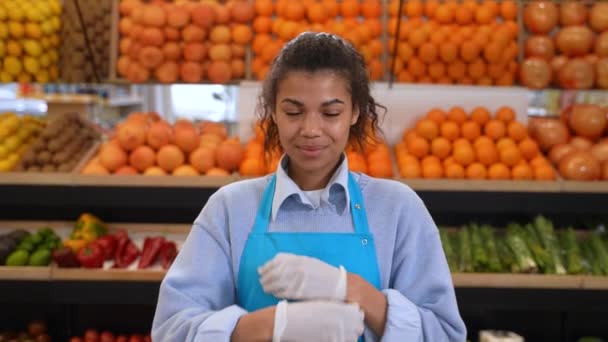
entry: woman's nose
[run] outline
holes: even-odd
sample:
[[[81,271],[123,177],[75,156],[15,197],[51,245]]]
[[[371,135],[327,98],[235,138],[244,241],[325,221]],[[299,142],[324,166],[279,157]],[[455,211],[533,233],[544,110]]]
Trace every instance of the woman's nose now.
[[[320,116],[318,113],[305,113],[302,125],[301,134],[305,136],[315,136],[319,135],[321,130],[322,124]]]

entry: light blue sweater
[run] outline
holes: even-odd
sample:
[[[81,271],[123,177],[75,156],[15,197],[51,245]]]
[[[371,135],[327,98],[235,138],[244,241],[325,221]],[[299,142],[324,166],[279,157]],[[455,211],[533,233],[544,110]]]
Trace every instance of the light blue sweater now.
[[[387,320],[382,340],[387,342],[416,341],[466,341],[466,330],[458,310],[451,278],[436,226],[420,198],[408,186],[395,181],[372,178],[361,174],[354,174],[363,194],[370,228],[374,236],[383,292],[388,300]],[[271,177],[241,181],[223,187],[211,196],[197,219],[180,253],[162,282],[152,331],[153,341],[228,341],[239,318],[247,312],[236,304],[236,287],[241,255],[253,223],[264,190]],[[274,196],[272,220],[268,231],[353,232],[353,227],[349,209],[347,186],[348,164],[344,160],[321,195],[321,205],[315,208],[307,197],[287,175],[284,169],[287,162],[285,157],[277,171],[277,185]],[[367,328],[364,334],[368,342],[380,340]]]

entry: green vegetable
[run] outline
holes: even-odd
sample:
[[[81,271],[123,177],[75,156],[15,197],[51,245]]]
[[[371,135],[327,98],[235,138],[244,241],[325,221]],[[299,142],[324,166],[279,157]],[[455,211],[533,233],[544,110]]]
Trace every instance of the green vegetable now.
[[[43,242],[45,237],[41,233],[38,233],[31,235],[31,241],[34,246],[36,246]]]
[[[534,227],[539,240],[550,258],[548,264],[547,272],[557,274],[566,274],[566,270],[561,259],[560,252],[560,248],[554,229],[552,222],[541,216],[537,216],[534,220]]]
[[[51,257],[52,256],[50,250],[46,249],[39,249],[30,256],[29,261],[29,265],[32,266],[46,266],[50,263]]]
[[[544,273],[551,273],[552,268],[553,269],[551,256],[549,254],[543,247],[541,242],[537,235],[536,231],[533,225],[527,224],[526,226],[517,231],[526,243],[540,271]]]
[[[602,275],[608,275],[608,252],[599,234],[594,232],[590,235],[589,240],[590,247],[596,259],[595,261],[597,264]]]
[[[456,256],[453,247],[451,243],[449,234],[446,228],[440,228],[439,231],[442,244],[445,255],[450,269],[453,273],[457,270],[456,263]]]
[[[565,257],[567,272],[570,274],[580,274],[584,272],[583,261],[581,251],[578,243],[576,237],[575,231],[570,227],[561,235],[561,245],[565,253]]]
[[[536,262],[528,245],[524,239],[525,234],[520,226],[516,225],[510,225],[507,232],[506,243],[514,257],[518,269],[522,272],[529,273],[533,273],[538,271],[538,265]]]
[[[470,242],[472,253],[473,263],[475,271],[485,271],[489,268],[489,263],[488,256],[482,242],[482,239],[480,234],[479,227],[475,224],[469,225],[469,232]]]
[[[518,273],[522,271],[516,261],[514,256],[507,244],[506,239],[500,239],[496,241],[496,243],[498,252],[502,266],[502,271],[509,272]]]
[[[22,241],[17,247],[17,249],[22,250],[24,250],[29,253],[29,252],[33,251],[35,246],[34,245],[31,241]]]
[[[588,238],[581,243],[581,248],[582,254],[585,260],[584,265],[587,273],[594,275],[602,275],[602,271],[600,266],[595,255],[592,247],[591,246],[590,239]]]
[[[486,247],[487,254],[488,260],[488,266],[487,270],[491,272],[501,272],[502,268],[498,251],[496,244],[496,240],[494,236],[492,227],[488,226],[482,226],[480,229],[480,233],[483,243]]]
[[[28,262],[29,257],[29,253],[26,251],[21,249],[15,251],[9,255],[6,261],[6,265],[9,266],[23,266],[27,264]]]
[[[463,227],[458,233],[458,257],[459,255],[458,270],[461,272],[472,272],[474,271],[472,259],[472,255],[470,243],[469,232],[467,228]]]
[[[47,238],[50,236],[56,236],[54,230],[48,227],[43,227],[38,230],[37,234],[41,234],[43,237]]]

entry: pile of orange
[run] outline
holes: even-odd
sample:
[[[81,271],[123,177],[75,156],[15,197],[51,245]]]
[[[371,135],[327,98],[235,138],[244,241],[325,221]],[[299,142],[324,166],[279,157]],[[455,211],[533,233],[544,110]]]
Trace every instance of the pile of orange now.
[[[505,0],[498,2],[494,0],[466,0],[462,1],[452,0],[439,1],[435,0],[410,0],[403,3],[401,15],[399,12],[399,1],[391,0],[388,9],[390,17],[388,24],[389,42],[389,54],[393,53],[396,37],[398,44],[396,54],[389,62],[389,69],[394,63],[393,72],[397,80],[404,83],[425,83],[510,86],[515,83],[518,67],[517,61],[518,49],[517,40],[518,26],[516,22],[518,8],[515,0]],[[401,20],[397,38],[398,16]]]
[[[367,174],[373,177],[384,178],[391,178],[394,176],[393,165],[391,158],[389,146],[384,141],[377,139],[368,139],[362,151],[351,143],[345,151],[350,171],[359,172]]]
[[[117,74],[133,83],[143,83],[151,80],[162,83],[198,83],[204,80],[208,80],[214,83],[224,83],[245,77],[245,56],[247,47],[253,39],[251,24],[254,14],[253,4],[245,0],[236,0],[225,2],[201,2],[189,0],[178,2],[131,0],[121,0],[119,4],[120,19],[118,27],[120,36],[118,49],[119,57],[116,64]]]
[[[264,149],[264,138],[265,136],[263,131],[259,124],[255,124],[255,137],[249,141],[245,147],[245,155],[240,165],[239,172],[241,176],[252,177],[261,176],[275,172],[279,162],[281,155],[280,151],[276,151],[269,156]]]
[[[526,180],[555,180],[556,174],[549,161],[540,153],[537,143],[529,137],[527,128],[515,120],[515,111],[509,107],[500,107],[493,116],[486,107],[476,107],[469,114],[462,107],[453,107],[447,112],[437,108],[432,109],[423,117],[417,121],[414,127],[406,131],[401,141],[394,146],[401,178],[419,178],[436,179],[440,178],[459,179]]]
[[[296,37],[300,33],[308,31],[321,32],[327,32],[339,35],[353,44],[364,57],[372,80],[379,80],[383,78],[384,66],[380,59],[384,51],[384,45],[380,39],[383,30],[381,21],[382,5],[380,0],[304,0],[300,1],[286,0],[255,0],[255,8],[256,16],[253,22],[253,28],[255,32],[252,47],[255,56],[252,63],[252,71],[257,79],[264,79],[271,63],[285,43]]]

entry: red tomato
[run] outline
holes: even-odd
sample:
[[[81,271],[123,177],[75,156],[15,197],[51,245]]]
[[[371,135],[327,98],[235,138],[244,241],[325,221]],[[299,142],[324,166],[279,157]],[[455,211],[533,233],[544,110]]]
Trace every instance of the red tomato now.
[[[129,342],[143,342],[143,338],[142,335],[137,334],[133,334],[128,341]]]
[[[103,331],[100,336],[100,342],[115,342],[115,338],[113,334],[111,332],[107,331]]]
[[[99,340],[99,333],[94,329],[87,329],[85,332],[84,336],[84,340],[87,342],[98,342]]]

